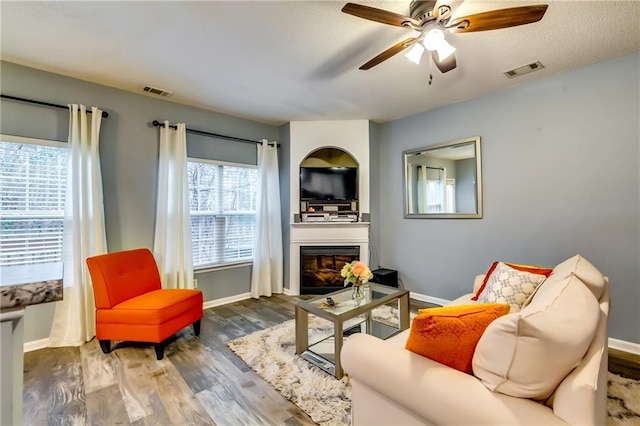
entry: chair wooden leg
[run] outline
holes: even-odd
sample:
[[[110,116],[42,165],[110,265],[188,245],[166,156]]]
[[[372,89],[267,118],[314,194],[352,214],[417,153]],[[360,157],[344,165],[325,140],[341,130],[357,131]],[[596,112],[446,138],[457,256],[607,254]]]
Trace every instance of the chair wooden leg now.
[[[157,360],[161,360],[163,358],[164,354],[165,341],[162,342],[154,344]]]
[[[102,351],[106,354],[110,353],[111,349],[110,348],[110,340],[99,340],[99,344]]]
[[[197,321],[193,323],[193,329],[195,336],[199,336],[200,334],[201,324],[201,320],[197,320]]]

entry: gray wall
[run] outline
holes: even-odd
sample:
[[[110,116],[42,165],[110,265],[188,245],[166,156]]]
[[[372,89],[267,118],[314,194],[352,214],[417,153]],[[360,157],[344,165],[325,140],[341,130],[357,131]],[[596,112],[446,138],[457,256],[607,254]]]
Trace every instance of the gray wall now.
[[[102,120],[100,149],[103,178],[107,241],[109,251],[153,246],[158,146],[158,130],[150,125],[153,120],[177,122],[185,122],[189,128],[254,140],[278,140],[279,129],[273,126],[140,95],[5,62],[0,62],[0,81],[3,94],[35,99],[64,105],[73,102],[98,107],[109,112],[109,118]],[[66,141],[68,129],[68,111],[1,100],[0,133]],[[250,288],[250,266],[195,275],[203,292],[205,300],[212,300],[248,292]],[[198,153],[214,158],[255,164],[255,146],[188,134],[188,148],[191,155]],[[28,307],[25,318],[25,341],[31,341],[48,337],[53,311],[53,304]]]
[[[474,276],[487,270],[492,261],[498,260],[554,266],[579,252],[611,279],[612,308],[609,319],[610,337],[640,343],[640,222],[639,177],[640,55],[634,54],[514,87],[499,92],[387,123],[380,127],[379,183],[381,196],[380,209],[381,257],[384,267],[398,269],[405,288],[422,294],[450,300],[470,291]],[[402,151],[477,135],[482,137],[484,219],[402,219]]]

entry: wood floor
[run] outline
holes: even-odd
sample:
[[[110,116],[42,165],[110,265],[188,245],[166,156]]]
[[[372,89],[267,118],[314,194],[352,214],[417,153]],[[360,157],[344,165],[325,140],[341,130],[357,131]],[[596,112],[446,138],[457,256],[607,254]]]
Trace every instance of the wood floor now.
[[[629,353],[614,349],[609,349],[608,354],[608,370],[626,377],[640,380],[640,355]]]
[[[254,373],[225,346],[227,341],[283,322],[294,317],[294,304],[299,298],[283,296],[255,300],[249,300],[205,310],[199,339],[194,336],[190,327],[180,332],[165,350],[165,359],[157,361],[152,347],[143,345],[118,346],[108,355],[103,354],[95,340],[77,348],[49,348],[26,353],[24,363],[24,425],[86,425],[190,425],[258,425],[269,424],[292,425],[311,425],[315,424],[298,407],[287,400]]]
[[[226,341],[276,325],[294,317],[294,304],[301,297],[275,296],[258,300],[247,300],[205,310],[200,338],[195,338],[190,327],[180,332],[166,348],[164,360],[157,361],[153,347],[138,344],[119,345],[108,355],[103,354],[95,340],[77,348],[49,348],[26,353],[24,361],[24,425],[187,425],[314,425],[309,417],[254,373],[226,347]],[[623,359],[621,363],[631,375],[639,365]],[[411,311],[430,305],[412,300]],[[615,365],[618,358],[609,354]]]

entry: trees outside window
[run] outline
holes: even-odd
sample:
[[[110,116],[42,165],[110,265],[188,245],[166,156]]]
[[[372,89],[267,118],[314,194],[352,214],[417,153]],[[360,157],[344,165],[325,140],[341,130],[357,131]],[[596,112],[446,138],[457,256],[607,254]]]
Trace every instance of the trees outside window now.
[[[62,261],[62,244],[64,209],[67,172],[67,144],[62,142],[17,137],[2,135],[0,143],[0,267],[4,268],[17,266],[50,264]]]
[[[248,262],[252,260],[256,212],[257,170],[255,166],[191,159],[188,163],[188,181],[189,185],[193,262],[194,269],[201,269],[212,266],[220,266],[228,264]]]

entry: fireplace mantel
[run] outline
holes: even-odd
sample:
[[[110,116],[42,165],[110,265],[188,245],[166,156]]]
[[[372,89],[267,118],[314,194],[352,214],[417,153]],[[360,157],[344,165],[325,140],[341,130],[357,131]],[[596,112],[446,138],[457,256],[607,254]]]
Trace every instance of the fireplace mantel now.
[[[292,295],[300,295],[300,246],[358,246],[360,249],[360,260],[368,264],[369,250],[369,223],[364,222],[346,223],[338,222],[340,223],[292,223],[290,229],[290,291]]]
[[[296,242],[303,243],[318,242],[323,244],[329,242],[345,242],[349,243],[356,242],[366,242],[368,245],[369,237],[369,223],[365,222],[356,222],[348,223],[299,223],[291,224],[290,238],[291,244]]]

